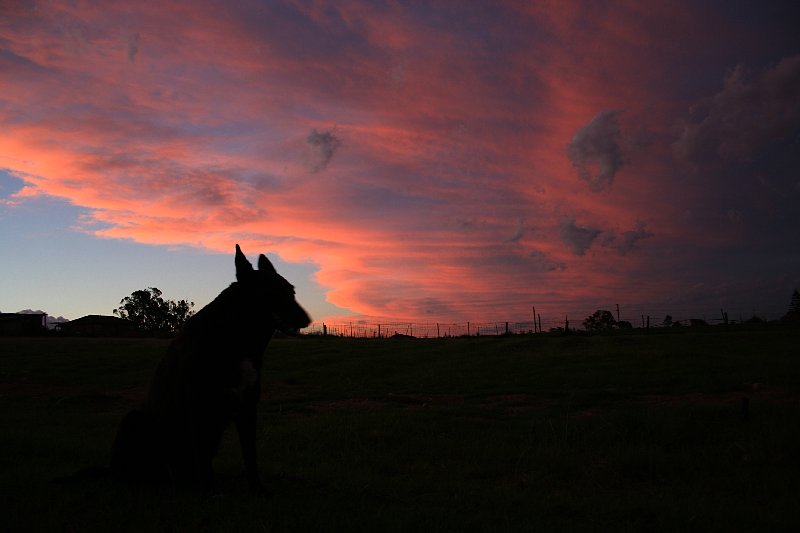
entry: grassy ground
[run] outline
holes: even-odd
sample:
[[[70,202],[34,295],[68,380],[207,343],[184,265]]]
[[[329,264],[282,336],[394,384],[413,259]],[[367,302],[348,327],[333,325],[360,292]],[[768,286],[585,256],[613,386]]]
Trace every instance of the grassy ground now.
[[[116,423],[144,394],[144,387],[167,342],[137,339],[0,339],[0,488],[4,531],[795,531],[799,529],[796,495],[800,493],[800,331],[688,330],[651,335],[367,340],[332,338],[273,340],[265,362],[259,450],[263,477],[273,494],[269,497],[248,496],[234,430],[229,432],[214,467],[223,496],[209,500],[193,489],[118,485],[104,478],[57,485],[50,480],[85,466],[107,464]],[[751,398],[747,417],[742,410],[742,397]]]

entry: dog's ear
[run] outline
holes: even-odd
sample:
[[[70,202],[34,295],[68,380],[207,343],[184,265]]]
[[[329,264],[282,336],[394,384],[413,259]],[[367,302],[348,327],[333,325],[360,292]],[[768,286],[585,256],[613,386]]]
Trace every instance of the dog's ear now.
[[[258,262],[258,269],[262,272],[273,273],[277,274],[277,273],[274,267],[267,257],[263,254],[260,254]]]
[[[242,252],[238,244],[236,244],[235,262],[236,272],[236,276],[238,281],[242,281],[255,271],[251,263],[250,263]]]

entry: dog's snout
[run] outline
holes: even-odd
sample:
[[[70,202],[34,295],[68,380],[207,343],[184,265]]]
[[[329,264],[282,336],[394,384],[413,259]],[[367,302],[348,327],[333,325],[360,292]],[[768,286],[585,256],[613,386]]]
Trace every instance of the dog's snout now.
[[[298,309],[297,320],[295,326],[298,330],[306,327],[311,323],[311,319],[307,313],[303,308],[298,305]]]

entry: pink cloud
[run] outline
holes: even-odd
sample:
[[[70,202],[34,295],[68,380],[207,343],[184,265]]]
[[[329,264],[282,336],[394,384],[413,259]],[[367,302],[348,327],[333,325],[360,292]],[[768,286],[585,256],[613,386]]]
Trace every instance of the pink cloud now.
[[[694,232],[691,223],[678,221],[707,193],[698,189],[685,206],[675,187],[681,171],[672,158],[673,128],[691,98],[671,98],[663,69],[687,59],[691,47],[702,40],[693,17],[663,5],[645,8],[632,1],[588,8],[576,3],[512,3],[493,9],[475,6],[456,12],[435,6],[425,13],[399,5],[351,2],[328,6],[318,3],[269,3],[261,10],[248,10],[235,3],[113,5],[101,10],[79,3],[76,9],[55,1],[50,7],[14,13],[0,28],[0,64],[8,74],[0,108],[0,165],[22,177],[28,185],[15,196],[18,202],[37,194],[59,196],[90,210],[82,229],[100,236],[156,244],[185,244],[228,252],[233,241],[249,249],[271,250],[290,261],[314,261],[329,301],[359,315],[400,318],[461,319],[525,315],[533,301],[553,312],[616,298],[622,291],[641,301],[656,300],[676,290],[671,280],[635,284],[664,245],[725,242],[718,234]],[[592,191],[570,160],[569,143],[601,112],[614,109],[614,127],[594,131],[589,147],[614,147],[611,160],[581,152],[584,165],[611,163],[599,194]],[[675,50],[665,44],[671,31],[687,33]]]

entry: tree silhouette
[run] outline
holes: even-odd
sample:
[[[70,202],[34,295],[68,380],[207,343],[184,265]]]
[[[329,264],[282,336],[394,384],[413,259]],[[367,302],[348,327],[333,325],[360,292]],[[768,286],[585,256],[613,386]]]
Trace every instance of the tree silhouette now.
[[[587,331],[602,331],[612,329],[616,324],[613,314],[607,310],[597,310],[583,321],[583,325]]]
[[[796,288],[792,295],[790,303],[789,312],[792,313],[800,313],[800,293]]]
[[[175,332],[181,328],[184,324],[195,312],[191,310],[195,303],[184,300],[175,301],[162,299],[162,292],[157,288],[151,287],[147,289],[135,291],[120,301],[120,307],[113,310],[113,313],[123,319],[130,320],[142,331],[153,334],[166,334]]]
[[[786,315],[784,315],[783,320],[794,321],[800,321],[800,293],[796,288],[792,295],[788,311]]]

